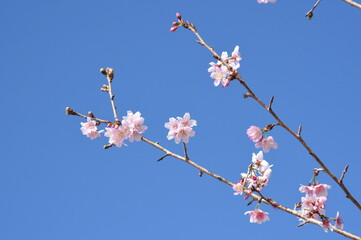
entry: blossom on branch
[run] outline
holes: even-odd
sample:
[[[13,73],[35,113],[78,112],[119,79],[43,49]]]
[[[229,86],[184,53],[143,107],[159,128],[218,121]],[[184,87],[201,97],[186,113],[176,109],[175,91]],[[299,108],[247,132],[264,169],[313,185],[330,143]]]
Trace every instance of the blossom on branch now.
[[[236,71],[240,66],[239,62],[241,59],[239,51],[239,46],[236,46],[233,52],[231,57],[228,57],[228,53],[224,51],[221,55],[221,59],[225,62],[229,63],[228,64],[232,69],[233,70],[228,69],[220,60],[216,63],[212,62],[208,63],[212,66],[208,68],[208,72],[211,72],[210,77],[214,79],[214,85],[217,86],[221,84],[223,88],[228,86],[232,77]]]
[[[259,142],[258,141],[255,145],[256,148],[258,148],[262,147],[264,152],[269,152],[270,148],[278,149],[278,145],[274,140],[272,136],[270,136],[266,138],[262,138]]]
[[[83,132],[81,133],[85,135],[89,138],[93,140],[94,139],[100,137],[100,133],[103,131],[99,131],[97,130],[96,121],[90,119],[92,118],[88,117],[86,122],[85,123],[81,122],[82,127],[79,129]]]
[[[109,143],[114,145],[118,147],[121,147],[126,139],[128,137],[126,132],[123,127],[124,126],[118,125],[116,125],[116,126],[108,128],[105,128],[106,132],[105,132],[104,136],[109,137]]]
[[[175,141],[178,145],[182,140],[185,144],[189,142],[189,137],[193,137],[195,135],[195,131],[191,128],[197,125],[197,124],[196,120],[194,120],[190,119],[190,115],[189,113],[185,113],[183,117],[184,118],[178,117],[177,118],[177,119],[173,118],[169,118],[169,122],[165,123],[164,127],[168,129],[169,129],[168,135],[167,136],[168,140],[175,139]]]
[[[255,126],[249,126],[251,127],[247,129],[247,134],[250,139],[254,142],[256,143],[260,141],[261,140],[263,136],[263,132],[262,131],[259,127]]]
[[[336,218],[334,219],[335,221],[335,225],[334,227],[341,230],[343,229],[343,224],[344,226],[342,218],[339,217],[339,212],[336,213]]]
[[[144,119],[139,111],[134,114],[133,113],[132,111],[127,111],[127,116],[123,116],[122,125],[125,131],[126,132],[130,142],[133,142],[134,140],[139,141],[141,140],[141,134],[145,132],[147,130],[147,126],[143,125],[144,121]]]
[[[250,222],[252,223],[256,223],[260,224],[266,221],[268,221],[270,220],[268,216],[267,217],[268,213],[266,212],[264,212],[260,209],[254,209],[253,211],[249,211],[245,212],[245,215],[248,214],[250,215]]]

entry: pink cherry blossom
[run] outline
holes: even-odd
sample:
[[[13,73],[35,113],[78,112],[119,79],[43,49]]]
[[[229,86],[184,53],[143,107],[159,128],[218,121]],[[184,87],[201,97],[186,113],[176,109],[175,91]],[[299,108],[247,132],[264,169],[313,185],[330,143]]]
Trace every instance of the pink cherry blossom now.
[[[222,62],[223,61],[219,61],[216,63],[213,62],[209,63],[212,66],[208,68],[208,72],[211,72],[210,77],[214,79],[214,85],[217,86],[221,84],[223,88],[228,86],[230,82],[230,77],[232,73]],[[221,59],[225,62],[228,62],[229,66],[234,70],[238,69],[240,66],[239,62],[241,59],[239,51],[239,46],[236,46],[233,52],[232,53],[232,57],[228,58],[228,53],[224,51],[221,55]]]
[[[190,115],[189,113],[185,113],[183,117],[184,118],[178,117],[177,118],[177,119],[173,118],[169,118],[169,122],[165,123],[164,127],[168,129],[169,129],[168,135],[167,136],[168,140],[174,139],[177,144],[183,141],[184,143],[188,143],[189,141],[189,137],[193,137],[195,135],[195,131],[191,128],[197,125],[197,124],[196,120],[194,120],[190,119]]]
[[[268,213],[266,212],[264,212],[260,209],[254,209],[253,211],[249,211],[245,212],[245,216],[246,214],[250,214],[250,222],[252,223],[256,223],[260,224],[266,221],[268,221],[270,220],[268,216],[267,217]]]
[[[124,140],[128,139],[127,138],[127,134],[124,130],[123,126],[119,125],[119,126],[107,128],[105,128],[106,132],[105,132],[104,136],[109,137],[109,143],[114,145],[118,147],[120,147],[124,144]]]
[[[270,148],[278,149],[278,145],[274,140],[272,136],[270,136],[266,138],[261,138],[263,139],[255,144],[256,148],[258,148],[262,147],[264,152],[269,152]]]
[[[86,122],[85,123],[81,122],[82,127],[79,129],[83,132],[81,133],[85,135],[89,138],[93,140],[94,139],[100,137],[100,133],[103,131],[97,131],[96,121],[90,119],[92,118],[88,117]]]
[[[233,190],[236,191],[232,194],[237,195],[242,195],[243,191],[243,184],[241,182],[237,182],[239,183],[233,185]]]
[[[266,3],[264,4],[269,3],[274,3],[277,1],[275,0],[257,0],[258,3]]]
[[[139,111],[134,114],[133,113],[132,111],[127,111],[127,116],[123,116],[122,124],[124,131],[129,139],[130,142],[133,142],[134,140],[139,141],[141,140],[141,134],[145,132],[147,130],[147,126],[143,125],[144,121],[144,119]]]
[[[260,141],[262,139],[263,135],[263,134],[260,128],[256,126],[249,126],[251,127],[247,129],[247,134],[250,139],[254,142],[256,143]]]
[[[334,227],[341,230],[343,229],[344,225],[342,218],[339,217],[339,212],[337,212],[335,220],[335,225]]]
[[[316,183],[318,184],[310,185],[306,186],[302,185],[301,186],[299,189],[299,191],[306,194],[306,196],[313,196],[313,195],[317,197],[326,196],[327,196],[328,192],[327,189],[329,189],[332,187],[326,184],[322,184]]]
[[[333,227],[334,228],[331,224],[328,218],[324,217],[323,219],[322,217],[322,226],[325,232],[329,232],[327,231],[329,230],[333,231]]]

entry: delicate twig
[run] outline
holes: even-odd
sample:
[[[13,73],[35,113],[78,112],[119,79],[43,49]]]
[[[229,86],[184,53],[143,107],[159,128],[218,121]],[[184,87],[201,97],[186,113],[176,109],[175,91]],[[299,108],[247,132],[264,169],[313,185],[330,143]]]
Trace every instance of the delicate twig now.
[[[345,2],[351,5],[352,6],[356,7],[360,9],[361,9],[361,4],[355,2],[351,0],[342,0]]]
[[[311,10],[307,12],[305,16],[310,20],[311,20],[313,16],[313,12],[316,7],[317,7],[321,0],[318,0],[314,5]]]
[[[81,117],[85,119],[89,118],[88,117],[88,116],[78,113],[69,107],[66,107],[66,114],[69,115],[73,115]],[[108,124],[108,123],[112,123],[111,122],[107,120],[103,120],[98,118],[95,118],[93,114],[93,117],[90,117],[91,119],[96,121],[96,122]]]
[[[319,171],[320,172],[325,170],[321,168],[315,168],[314,171],[314,175],[315,177],[319,175]]]
[[[187,150],[186,143],[182,142],[184,147],[184,153],[185,159],[189,159]]]
[[[112,107],[114,117],[115,121],[119,121],[114,100],[115,96],[112,91],[112,81],[114,77],[114,70],[111,68],[107,68],[106,70],[102,68],[100,71],[102,74],[106,76],[108,83],[108,84],[105,89],[109,94],[110,100]]]
[[[169,156],[171,156],[180,160],[196,168],[202,172],[230,186],[235,184],[231,182],[215,173],[212,172],[190,160],[183,157],[174,153],[154,142],[143,137],[142,136],[141,140],[160,150],[164,152]],[[256,201],[260,201],[264,203],[286,212],[300,218],[304,219],[305,222],[314,224],[323,227],[322,222],[314,219],[304,217],[300,212],[290,209],[279,204],[269,200],[270,199],[263,196],[258,196],[257,194],[251,193],[250,196]],[[355,235],[350,233],[343,230],[338,229],[334,228],[333,231],[352,239],[361,240],[361,238]]]
[[[346,165],[346,167],[345,167],[339,180],[340,184],[341,183],[343,182],[343,178],[344,178],[349,166],[350,165]]]
[[[284,123],[280,118],[273,110],[273,109],[268,107],[264,102],[257,97],[243,79],[240,74],[235,77],[239,82],[247,91],[247,96],[251,96],[256,101],[265,109],[270,113],[279,124],[281,126],[299,141],[309,153],[324,170],[324,172],[328,174],[339,186],[345,193],[347,198],[349,198],[356,207],[361,211],[361,206],[355,198],[351,194],[343,183],[338,181],[338,179],[326,166],[320,159],[313,151],[300,135],[299,135]],[[193,28],[193,24],[189,24],[184,26],[186,28],[192,31],[196,36],[202,44],[205,47],[220,61],[227,67],[229,71],[233,71],[232,67],[225,61],[219,57],[219,55],[215,52],[213,48],[206,43],[204,41],[197,31],[197,30]]]
[[[167,154],[165,154],[165,155],[158,159],[157,162],[158,162],[171,155]]]
[[[111,147],[115,145],[111,143],[110,144],[104,145],[103,148],[106,149],[110,148]]]
[[[272,105],[274,100],[274,96],[272,96],[269,103],[268,110],[272,109]]]

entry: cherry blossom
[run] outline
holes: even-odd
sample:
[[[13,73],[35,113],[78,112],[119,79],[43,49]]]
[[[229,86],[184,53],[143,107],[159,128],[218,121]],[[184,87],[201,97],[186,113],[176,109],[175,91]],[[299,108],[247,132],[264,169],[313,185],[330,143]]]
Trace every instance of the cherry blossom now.
[[[258,142],[255,144],[256,148],[258,148],[262,147],[264,152],[269,152],[270,148],[278,149],[278,145],[274,140],[272,136],[268,136],[267,138],[263,138]]]
[[[252,223],[256,223],[260,224],[266,221],[268,221],[270,220],[268,216],[267,217],[268,213],[266,212],[264,212],[260,209],[254,209],[253,211],[249,211],[245,212],[245,216],[246,214],[250,214],[250,222]]]
[[[254,142],[256,143],[260,141],[262,139],[263,135],[262,131],[259,127],[255,126],[249,126],[251,127],[247,129],[247,134],[250,139]]]
[[[104,136],[109,137],[109,143],[115,145],[115,146],[120,147],[124,144],[124,139],[125,141],[128,137],[126,132],[123,127],[124,126],[118,125],[117,126],[108,128],[105,128],[106,132],[105,132]]]
[[[81,122],[82,127],[79,129],[83,132],[81,133],[85,135],[89,138],[93,140],[94,139],[100,137],[100,133],[103,131],[97,131],[96,121],[90,119],[92,118],[88,117],[86,122],[85,123]]]
[[[185,144],[189,142],[189,137],[193,137],[195,135],[195,131],[191,128],[197,125],[197,124],[196,120],[194,120],[190,119],[190,115],[189,113],[185,113],[183,117],[184,118],[178,117],[177,118],[177,119],[173,118],[169,118],[169,122],[165,123],[164,127],[168,129],[169,129],[169,131],[167,137],[168,140],[174,139],[177,144],[179,144],[182,140]]]
[[[219,61],[216,63],[213,62],[209,63],[212,66],[208,68],[208,72],[211,72],[210,77],[214,79],[214,85],[217,86],[221,83],[222,87],[226,87],[229,85],[231,78],[230,78],[233,73],[221,62],[223,61]],[[224,51],[221,55],[221,58],[225,63],[226,61],[235,72],[240,66],[239,62],[241,59],[239,51],[239,46],[236,46],[230,58],[228,57],[228,53]]]
[[[344,225],[342,220],[343,219],[339,217],[339,212],[336,213],[336,218],[334,219],[335,221],[335,225],[334,227],[338,229],[342,230]]]
[[[141,134],[145,132],[147,130],[147,126],[143,125],[144,121],[144,119],[139,111],[134,114],[133,113],[132,111],[127,111],[127,116],[123,116],[122,125],[125,132],[126,132],[130,142],[133,142],[134,140],[139,141],[141,140]]]

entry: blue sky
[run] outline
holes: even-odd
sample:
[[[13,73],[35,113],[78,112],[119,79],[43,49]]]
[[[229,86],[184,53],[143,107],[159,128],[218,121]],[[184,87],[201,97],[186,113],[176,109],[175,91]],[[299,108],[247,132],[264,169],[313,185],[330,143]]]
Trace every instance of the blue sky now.
[[[254,152],[258,151],[244,133],[250,125],[264,126],[275,121],[251,99],[243,99],[244,89],[234,81],[226,88],[215,88],[207,70],[209,62],[214,61],[210,53],[198,44],[190,31],[181,28],[172,34],[169,29],[177,11],[196,25],[203,38],[220,53],[224,51],[232,52],[235,45],[239,45],[242,59],[239,72],[259,97],[265,101],[275,96],[274,109],[289,126],[295,130],[302,123],[304,139],[338,177],[347,163],[350,167],[344,181],[349,189],[360,202],[361,196],[358,174],[361,164],[358,156],[360,128],[360,92],[361,34],[357,27],[361,20],[361,10],[352,7],[341,1],[321,2],[311,22],[303,16],[314,5],[312,1],[280,0],[275,4],[260,5],[255,0],[222,2],[218,1],[14,1],[2,1],[0,17],[2,27],[0,68],[3,85],[1,90],[2,127],[0,173],[0,239],[8,240],[107,239],[223,239],[261,237],[272,239],[338,239],[343,238],[336,233],[324,233],[320,227],[308,225],[297,229],[298,221],[295,217],[263,205],[262,209],[270,214],[271,221],[261,225],[249,223],[249,218],[242,214],[254,208],[240,197],[234,196],[230,187],[208,176],[198,177],[198,171],[178,160],[169,158],[157,163],[163,153],[142,142],[131,143],[128,147],[103,149],[108,140],[104,137],[91,141],[80,133],[80,118],[65,115],[65,107],[69,106],[84,114],[91,110],[99,118],[112,119],[111,107],[107,95],[99,90],[105,82],[99,70],[102,66],[115,68],[114,90],[119,114],[124,115],[127,110],[141,111],[148,129],[144,136],[177,153],[182,154],[182,146],[166,139],[167,131],[163,126],[169,117],[181,116],[188,111],[198,122],[195,136],[188,145],[190,159],[233,182],[239,181],[240,172],[245,172]],[[311,177],[313,168],[318,166],[305,150],[281,128],[275,128],[271,133],[280,146],[264,156],[273,166],[273,175],[263,194],[290,208],[303,196],[298,190],[300,184],[307,184]],[[360,235],[359,212],[327,176],[321,174],[319,181],[332,185],[327,203],[327,214],[333,217],[338,210],[345,221],[345,230]]]

